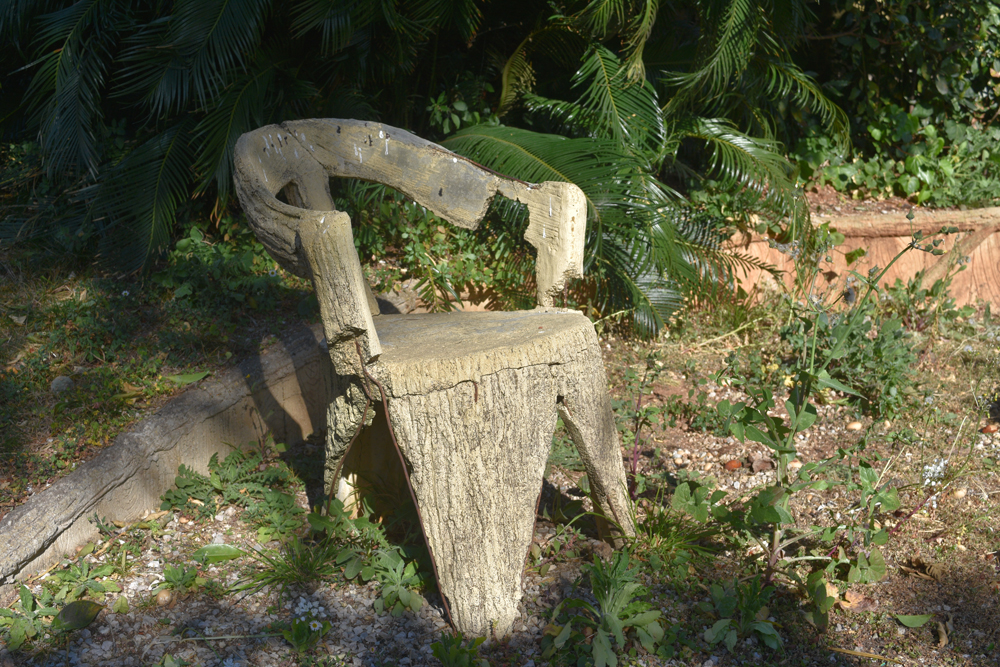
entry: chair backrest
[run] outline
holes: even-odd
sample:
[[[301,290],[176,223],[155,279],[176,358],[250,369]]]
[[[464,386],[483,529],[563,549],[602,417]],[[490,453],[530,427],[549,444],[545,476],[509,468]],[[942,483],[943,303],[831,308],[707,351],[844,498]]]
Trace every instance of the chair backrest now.
[[[536,274],[538,304],[548,307],[569,278],[581,276],[587,209],[586,196],[572,183],[548,182],[536,185],[505,178],[465,158],[398,128],[371,122],[320,118],[270,125],[242,135],[236,144],[234,179],[238,196],[254,231],[276,261],[295,274],[313,279],[319,293],[319,282],[325,280],[336,286],[325,299],[318,293],[325,324],[331,324],[335,338],[364,337],[368,359],[377,358],[380,348],[372,319],[372,305],[353,242],[348,216],[335,210],[329,188],[330,177],[351,177],[389,185],[454,225],[474,230],[483,218],[497,193],[526,205],[530,217],[525,239],[537,249]],[[275,196],[283,191],[288,205]]]

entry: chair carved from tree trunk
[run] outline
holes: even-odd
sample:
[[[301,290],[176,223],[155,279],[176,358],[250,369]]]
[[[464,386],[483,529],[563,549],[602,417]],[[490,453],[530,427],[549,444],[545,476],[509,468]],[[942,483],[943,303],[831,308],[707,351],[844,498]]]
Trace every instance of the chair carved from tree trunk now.
[[[593,325],[581,313],[551,307],[567,279],[581,275],[587,204],[583,193],[573,184],[548,182],[536,185],[506,178],[405,131],[372,122],[326,119],[294,121],[264,127],[241,136],[235,149],[235,181],[239,199],[256,234],[274,259],[289,271],[313,281],[334,371],[334,397],[327,414],[326,485],[336,489],[349,444],[361,431],[359,442],[371,448],[390,439],[397,442],[442,593],[455,628],[473,635],[508,634],[516,618],[525,558],[530,546],[544,469],[557,419],[561,415],[584,463],[596,508],[627,534],[633,534],[619,439],[613,419],[601,353]],[[497,194],[526,204],[530,215],[525,239],[536,248],[537,308],[531,311],[400,315],[381,314],[363,275],[347,214],[335,210],[328,183],[331,177],[356,178],[389,185],[453,224],[474,230]],[[287,204],[275,197],[283,190]]]

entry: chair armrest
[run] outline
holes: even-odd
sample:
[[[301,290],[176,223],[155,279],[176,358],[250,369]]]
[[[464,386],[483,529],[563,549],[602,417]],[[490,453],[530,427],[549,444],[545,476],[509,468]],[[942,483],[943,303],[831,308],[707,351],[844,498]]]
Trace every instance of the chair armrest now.
[[[497,193],[525,204],[529,212],[529,225],[524,238],[539,251],[536,266],[537,297],[539,305],[548,307],[569,278],[582,276],[587,207],[585,196],[577,186],[567,183],[549,182],[537,185],[505,178],[465,158],[398,128],[371,122],[335,119],[288,121],[282,125],[326,170],[330,176],[358,178],[391,186],[456,226],[475,230],[484,217],[492,200]]]
[[[349,215],[335,211],[329,192],[328,177],[321,165],[282,127],[271,125],[241,136],[236,145],[234,159],[234,181],[239,200],[256,235],[276,261],[289,271],[313,281],[328,342],[332,350],[337,344],[359,338],[367,362],[378,358],[382,349],[373,323],[368,291],[354,243]],[[291,184],[298,207],[283,203],[274,195]]]

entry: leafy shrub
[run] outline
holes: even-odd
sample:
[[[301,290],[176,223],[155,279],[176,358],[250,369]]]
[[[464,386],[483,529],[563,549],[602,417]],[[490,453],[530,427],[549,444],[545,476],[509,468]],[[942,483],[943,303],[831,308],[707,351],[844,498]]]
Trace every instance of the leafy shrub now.
[[[794,350],[808,350],[813,343],[812,351],[819,355],[829,354],[839,346],[827,369],[831,378],[853,389],[854,393],[848,395],[848,400],[854,400],[865,411],[877,417],[893,418],[906,405],[907,397],[913,394],[915,355],[900,318],[882,315],[873,303],[866,303],[853,327],[848,327],[846,315],[825,312],[809,315],[801,314],[781,331],[782,338]],[[792,376],[796,377],[808,360],[798,356],[785,366]]]
[[[987,206],[997,203],[1000,180],[1000,152],[996,147],[1000,137],[1000,128],[978,128],[947,120],[939,127],[929,120],[930,110],[919,106],[909,112],[892,104],[887,114],[867,126],[875,152],[865,158],[859,152],[849,156],[838,153],[831,139],[812,133],[798,143],[795,150],[799,174],[804,179],[829,184],[839,191],[856,196],[902,196],[920,204],[936,206]]]
[[[173,250],[167,255],[167,266],[152,276],[153,282],[172,291],[173,299],[210,306],[220,304],[245,306],[254,309],[270,309],[274,307],[280,292],[282,279],[274,262],[246,224],[241,224],[233,218],[223,218],[218,224],[218,237],[213,239],[197,226],[193,226],[185,237],[178,240]]]

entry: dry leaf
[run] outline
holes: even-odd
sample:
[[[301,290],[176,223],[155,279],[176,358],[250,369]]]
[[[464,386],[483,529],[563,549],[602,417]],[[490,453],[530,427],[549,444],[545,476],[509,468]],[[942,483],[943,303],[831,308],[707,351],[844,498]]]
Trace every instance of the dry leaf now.
[[[996,433],[1000,428],[997,424],[989,424],[980,429],[980,433],[989,434]]]
[[[728,461],[724,464],[725,469],[729,471],[733,471],[738,469],[742,467],[742,463],[738,460],[735,459]]]
[[[876,610],[877,603],[873,600],[864,596],[863,594],[848,589],[844,596],[845,599],[839,603],[841,608],[849,612],[858,613]]]
[[[26,316],[18,316],[10,315],[9,318],[17,324],[23,326],[26,320]]]
[[[772,469],[774,467],[773,463],[770,459],[762,458],[757,458],[752,463],[752,471],[756,473]]]
[[[938,644],[938,648],[944,648],[948,643],[948,634],[944,623],[938,621],[937,624],[939,639]]]
[[[927,563],[917,555],[916,557],[911,557],[909,566],[901,565],[900,568],[904,573],[912,575],[922,579],[940,581],[944,576],[946,571],[944,565],[937,563]]]
[[[204,502],[194,498],[188,498],[188,502],[189,502],[194,505],[199,506],[204,506]]]

